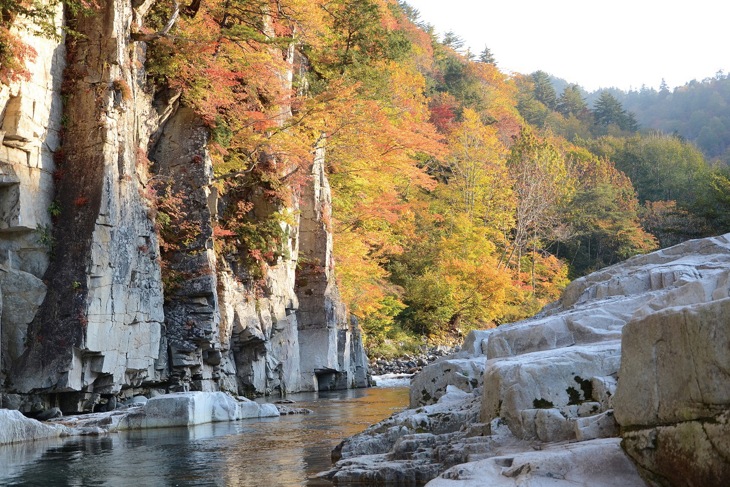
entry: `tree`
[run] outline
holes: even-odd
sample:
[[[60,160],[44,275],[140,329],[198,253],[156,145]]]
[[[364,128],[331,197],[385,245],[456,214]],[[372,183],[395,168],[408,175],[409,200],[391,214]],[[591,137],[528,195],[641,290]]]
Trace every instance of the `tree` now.
[[[566,117],[572,115],[579,117],[587,111],[587,105],[581,93],[579,86],[575,84],[567,86],[561,94],[557,102],[556,107],[557,111]]]
[[[435,249],[437,260],[421,274],[412,279],[403,298],[409,307],[406,316],[408,326],[418,332],[436,335],[462,335],[470,329],[478,327],[492,327],[492,322],[503,316],[511,286],[509,274],[497,266],[496,248],[484,232],[483,227],[475,226],[465,214],[450,215],[447,230],[437,242]]]
[[[563,201],[572,192],[573,182],[569,176],[564,156],[549,141],[539,139],[529,128],[523,128],[518,139],[512,147],[508,160],[509,173],[513,182],[513,190],[516,200],[515,224],[512,248],[509,254],[502,260],[501,265],[509,266],[516,253],[517,274],[519,277],[522,255],[528,249],[532,250],[534,266],[534,257],[541,242],[555,225],[559,207]]]
[[[580,190],[570,204],[568,219],[574,235],[564,246],[562,255],[570,259],[573,276],[579,276],[621,261],[633,256],[655,250],[657,245],[655,238],[640,227],[638,216],[638,205],[635,199],[627,201],[623,188],[607,182],[602,182],[594,186],[590,186]]]
[[[588,148],[598,155],[613,160],[617,168],[625,173],[630,179],[637,192],[640,202],[675,200],[681,208],[692,209],[708,191],[710,171],[705,159],[695,146],[675,137],[658,134],[637,135],[630,138],[604,137],[588,143]]]
[[[444,34],[442,42],[443,45],[452,49],[455,51],[458,51],[464,47],[465,41],[459,36],[454,32],[450,30]]]
[[[490,49],[486,46],[485,46],[483,51],[480,54],[478,60],[482,63],[495,65],[497,64],[495,59]]]
[[[594,105],[593,112],[595,122],[598,126],[607,127],[613,125],[617,126],[620,130],[631,132],[638,130],[638,124],[633,114],[626,112],[622,105],[612,94],[607,91],[603,91]]]
[[[557,96],[555,90],[552,85],[550,77],[545,71],[537,71],[532,74],[532,79],[534,83],[534,88],[533,92],[536,99],[538,101],[551,110],[555,110],[557,103]]]
[[[452,211],[463,213],[476,222],[488,222],[504,230],[504,223],[508,219],[504,213],[509,211],[510,189],[507,185],[507,176],[503,158],[504,148],[499,140],[495,129],[483,125],[477,112],[465,108],[462,122],[452,130],[449,139],[450,153],[446,159],[443,169],[446,173],[444,192]]]

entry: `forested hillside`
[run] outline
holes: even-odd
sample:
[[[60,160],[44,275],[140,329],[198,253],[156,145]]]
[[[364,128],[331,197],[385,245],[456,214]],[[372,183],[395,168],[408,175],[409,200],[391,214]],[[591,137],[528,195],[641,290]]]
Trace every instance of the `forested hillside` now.
[[[730,75],[720,72],[713,78],[708,78],[701,81],[694,80],[684,85],[671,90],[664,84],[657,90],[645,88],[637,91],[622,92],[617,90],[613,93],[623,104],[626,108],[636,114],[637,119],[644,128],[660,131],[667,134],[675,134],[697,145],[709,161],[730,164]]]
[[[218,248],[248,266],[254,279],[281,257],[282,224],[292,215],[272,209],[285,207],[296,188],[307,180],[303,168],[316,148],[325,148],[332,195],[335,256],[341,292],[351,312],[361,320],[369,346],[386,352],[389,344],[406,343],[411,335],[442,339],[525,317],[559,296],[568,279],[687,237],[729,230],[730,180],[726,171],[712,167],[690,141],[708,139],[706,127],[726,123],[721,114],[699,107],[700,118],[712,118],[693,138],[644,133],[648,118],[662,118],[668,107],[640,113],[633,103],[607,91],[590,107],[575,84],[556,94],[546,73],[508,76],[500,71],[487,49],[478,60],[461,51],[453,35],[440,38],[407,3],[390,0],[211,0],[186,2],[157,2],[145,16],[136,40],[148,42],[146,66],[149,91],[175,93],[205,121],[211,134],[218,192],[237,202],[237,211],[222,216],[214,233]],[[163,258],[191,236],[177,224],[175,196],[159,189]],[[299,66],[292,93],[280,89],[282,54]],[[3,57],[12,48],[20,56],[33,55],[2,25]],[[692,89],[651,95],[691,101]],[[711,157],[726,157],[727,142],[716,136]],[[2,80],[23,75],[19,67],[3,62]],[[666,134],[685,130],[666,119]],[[256,208],[262,193],[270,209]],[[725,77],[709,84],[728,87]],[[168,271],[167,286],[179,278]],[[124,97],[123,80],[117,88]]]

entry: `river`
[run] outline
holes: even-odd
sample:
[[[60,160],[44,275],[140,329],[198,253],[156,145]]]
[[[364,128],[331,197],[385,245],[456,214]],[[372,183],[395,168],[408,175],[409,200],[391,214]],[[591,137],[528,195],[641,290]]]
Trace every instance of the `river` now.
[[[312,409],[313,414],[209,424],[188,428],[174,428],[125,432],[99,437],[75,437],[47,442],[30,442],[14,445],[0,446],[0,486],[124,486],[137,487],[160,486],[239,486],[264,487],[323,486],[332,484],[315,478],[316,473],[330,469],[330,451],[344,438],[352,435],[406,407],[408,400],[408,389],[404,387],[377,387],[373,388],[291,395],[297,406]]]

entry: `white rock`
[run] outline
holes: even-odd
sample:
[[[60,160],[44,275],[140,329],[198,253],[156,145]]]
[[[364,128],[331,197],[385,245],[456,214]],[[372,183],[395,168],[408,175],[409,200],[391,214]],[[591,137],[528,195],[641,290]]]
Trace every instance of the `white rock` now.
[[[619,428],[614,416],[613,411],[606,411],[598,415],[575,419],[574,424],[574,432],[575,438],[579,441],[583,441],[601,438],[606,438],[617,437],[619,434]]]
[[[36,420],[28,418],[18,411],[14,410],[0,409],[0,445],[19,442],[60,437],[69,433],[68,429],[64,426],[42,423]]]
[[[687,485],[705,486],[722,485],[730,476],[730,420],[730,299],[726,298],[711,303],[667,309],[647,316],[626,326],[623,339],[624,352],[618,386],[614,402],[617,420],[626,430],[623,436],[625,448],[653,481],[663,485],[678,485],[675,479],[689,477]]]
[[[410,404],[412,408],[435,403],[446,392],[447,386],[456,387],[466,392],[470,392],[481,386],[485,360],[484,355],[471,358],[444,358],[424,368],[413,378],[410,390]]]
[[[630,324],[625,328],[623,340],[624,354],[621,365],[620,379],[614,400],[617,420],[624,426],[635,426],[672,423],[710,417],[730,408],[730,299],[723,299],[713,303],[669,309],[655,313]]]
[[[498,456],[475,462],[455,466],[427,484],[427,487],[567,487],[642,487],[646,486],[635,467],[621,449],[618,439],[602,439],[553,447],[540,451],[527,452],[506,456]]]
[[[586,397],[592,378],[605,376],[617,373],[620,361],[620,347],[618,342],[608,342],[604,344],[543,351],[488,361],[485,371],[481,418],[481,422],[489,422],[496,417],[505,419],[515,435],[521,438],[529,438],[533,430],[532,425],[524,423],[525,419],[521,411],[539,408],[559,408],[584,401],[590,401],[593,395]]]
[[[278,411],[274,405],[267,404],[261,405],[249,400],[237,400],[223,392],[187,392],[170,394],[151,398],[143,407],[120,420],[118,430],[133,429],[190,426],[214,422],[231,421],[248,418],[253,418],[279,415]]]

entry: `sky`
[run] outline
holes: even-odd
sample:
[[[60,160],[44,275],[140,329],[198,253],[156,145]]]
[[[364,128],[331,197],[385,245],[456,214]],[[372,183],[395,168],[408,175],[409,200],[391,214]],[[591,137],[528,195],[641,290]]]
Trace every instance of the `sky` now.
[[[502,71],[528,74],[538,70],[580,85],[591,92],[600,88],[640,89],[643,85],[657,89],[664,78],[670,89],[695,79],[700,80],[715,76],[718,71],[730,72],[730,38],[727,25],[730,7],[724,0],[693,0],[686,2],[657,0],[405,0],[420,12],[422,21],[433,25],[439,35],[451,30],[461,37],[473,53],[479,54],[487,45]]]

